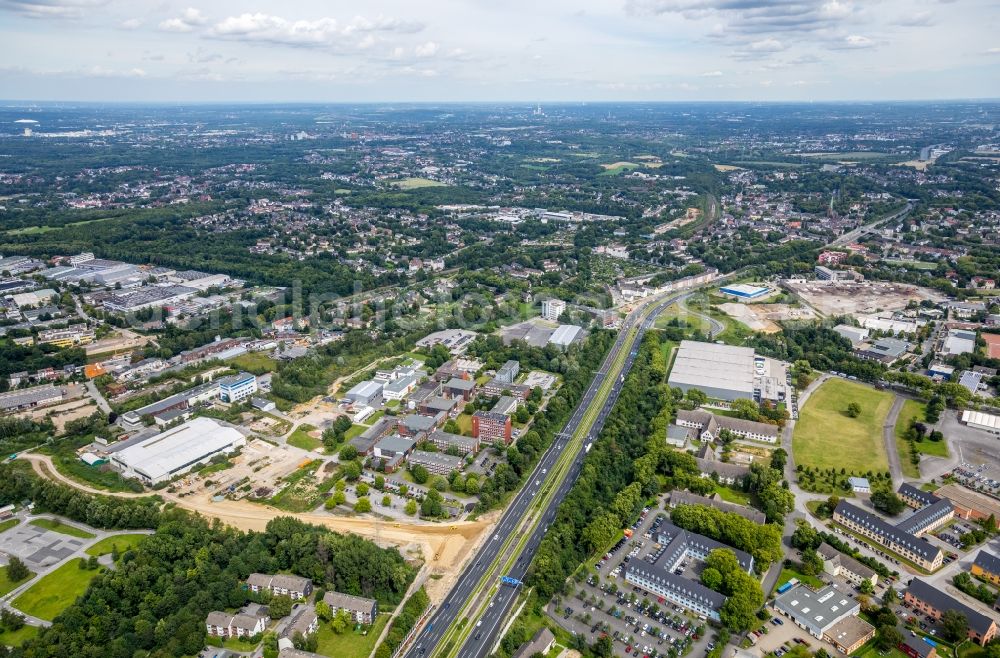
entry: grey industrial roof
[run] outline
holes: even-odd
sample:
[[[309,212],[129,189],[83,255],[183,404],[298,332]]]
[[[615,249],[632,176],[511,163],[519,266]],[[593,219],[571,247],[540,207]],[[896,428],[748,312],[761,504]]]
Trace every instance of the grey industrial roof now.
[[[413,440],[397,435],[390,435],[378,441],[375,445],[378,449],[389,451],[396,453],[402,453],[411,449],[416,444]]]
[[[473,390],[475,386],[475,380],[468,380],[454,377],[445,384],[445,388],[467,391]]]
[[[372,397],[380,394],[383,388],[383,383],[367,380],[369,381],[362,381],[351,388],[345,395],[348,397]]]
[[[201,459],[231,447],[234,443],[244,440],[244,436],[236,429],[224,426],[212,419],[204,417],[198,417],[176,427],[163,432],[117,452],[114,459],[129,468],[154,480],[168,476]]]
[[[780,609],[800,620],[810,624],[821,630],[825,630],[847,615],[853,614],[854,610],[860,609],[859,603],[848,595],[840,592],[832,584],[815,591],[801,584],[797,584],[793,588],[776,598],[774,605]]]
[[[679,385],[724,389],[745,393],[748,397],[753,395],[754,363],[754,350],[750,348],[683,340],[681,344],[668,380],[672,386]]]

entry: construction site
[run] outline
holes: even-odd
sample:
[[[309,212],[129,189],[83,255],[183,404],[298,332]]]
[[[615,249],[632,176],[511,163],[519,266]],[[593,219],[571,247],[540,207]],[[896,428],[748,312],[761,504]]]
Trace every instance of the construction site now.
[[[797,296],[801,302],[811,308],[821,316],[858,315],[900,310],[906,307],[911,301],[918,302],[928,300],[939,302],[944,299],[941,294],[929,289],[906,284],[886,282],[823,281],[790,279],[779,282],[782,288]]]
[[[717,306],[721,311],[755,331],[766,333],[777,333],[782,330],[778,322],[801,320],[807,321],[816,319],[817,315],[811,308],[784,304],[748,304],[729,302]]]

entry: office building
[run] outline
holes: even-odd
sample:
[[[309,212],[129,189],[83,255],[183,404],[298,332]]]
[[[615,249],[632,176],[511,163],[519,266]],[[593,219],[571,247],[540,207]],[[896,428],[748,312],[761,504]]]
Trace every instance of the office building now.
[[[542,300],[542,317],[547,320],[554,321],[558,321],[561,316],[566,310],[566,304],[564,301],[557,299]]]
[[[779,428],[775,425],[726,416],[717,415],[703,410],[678,410],[677,415],[677,425],[697,430],[699,439],[708,442],[712,442],[719,439],[720,433],[724,430],[736,437],[751,440],[769,443],[776,443],[779,435]]]
[[[258,391],[257,379],[255,375],[245,372],[241,372],[235,375],[227,376],[218,379],[220,399],[224,402],[231,403],[239,403],[250,397]]]
[[[938,622],[947,610],[959,611],[968,621],[968,638],[981,645],[985,645],[997,636],[998,628],[995,620],[942,591],[942,590],[918,578],[913,578],[903,596],[904,603],[910,605],[918,613],[925,614]]]
[[[508,384],[512,384],[515,380],[519,373],[519,362],[515,360],[508,360],[505,364],[498,369],[494,378],[497,381]]]
[[[442,475],[447,475],[454,471],[460,471],[466,463],[462,457],[452,456],[444,453],[415,450],[411,452],[407,458],[408,463],[412,465],[420,465],[427,469],[430,473]]]
[[[512,437],[512,423],[509,415],[497,413],[490,411],[478,411],[473,414],[472,421],[472,430],[473,436],[484,441],[502,440],[507,444],[511,443]]]
[[[855,533],[872,540],[916,564],[927,571],[933,571],[939,568],[943,561],[943,551],[911,532],[895,527],[878,516],[858,508],[842,500],[834,510],[833,520]]]
[[[874,627],[857,617],[860,611],[860,604],[845,593],[840,592],[834,585],[828,585],[818,590],[813,590],[802,584],[797,584],[793,588],[777,597],[773,603],[774,609],[788,618],[815,638],[832,642],[842,653],[851,653],[876,634]]]
[[[829,544],[824,542],[816,551],[824,562],[824,571],[833,576],[840,576],[857,586],[867,581],[873,586],[877,585],[878,577],[877,572],[857,560],[853,557],[841,552]]]
[[[427,439],[441,451],[447,451],[451,448],[456,448],[460,454],[477,453],[480,448],[480,440],[475,437],[468,437],[450,433],[439,430],[433,430]]]

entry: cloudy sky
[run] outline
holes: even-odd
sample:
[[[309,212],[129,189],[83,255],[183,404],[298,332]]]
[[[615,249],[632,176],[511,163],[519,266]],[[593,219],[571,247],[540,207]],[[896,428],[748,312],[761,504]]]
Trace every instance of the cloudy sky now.
[[[362,101],[773,100],[1000,98],[1000,3],[995,0],[358,0],[211,0],[0,0],[0,99],[116,101]]]

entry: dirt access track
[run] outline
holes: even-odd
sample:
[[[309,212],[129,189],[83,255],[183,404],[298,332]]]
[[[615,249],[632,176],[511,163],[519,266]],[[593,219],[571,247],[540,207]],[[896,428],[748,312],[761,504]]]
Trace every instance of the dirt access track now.
[[[395,545],[405,557],[422,557],[430,575],[425,584],[426,591],[433,602],[440,602],[446,595],[462,567],[489,532],[496,520],[497,511],[473,521],[464,521],[452,523],[410,523],[372,518],[344,517],[312,513],[291,513],[271,507],[243,501],[213,501],[210,494],[181,497],[161,491],[153,493],[177,506],[243,530],[262,531],[270,519],[287,516],[339,532],[351,533],[374,540],[379,546]],[[17,458],[29,461],[37,475],[89,493],[113,497],[136,498],[151,495],[126,492],[110,492],[90,487],[65,476],[57,471],[48,455],[22,454]]]

